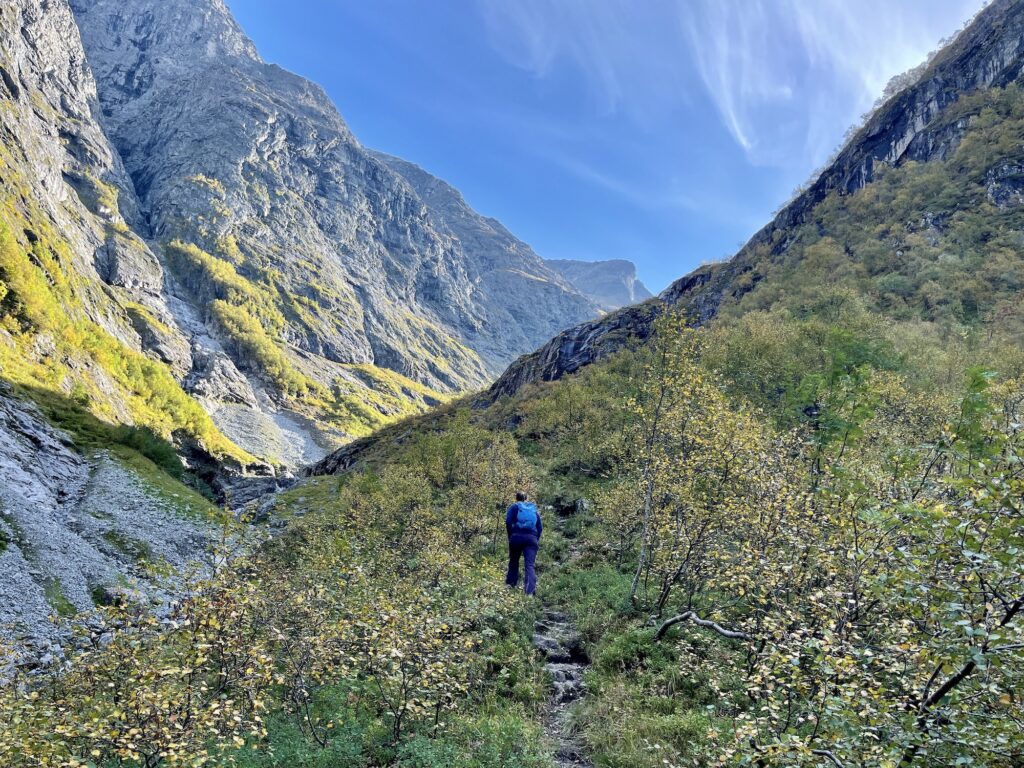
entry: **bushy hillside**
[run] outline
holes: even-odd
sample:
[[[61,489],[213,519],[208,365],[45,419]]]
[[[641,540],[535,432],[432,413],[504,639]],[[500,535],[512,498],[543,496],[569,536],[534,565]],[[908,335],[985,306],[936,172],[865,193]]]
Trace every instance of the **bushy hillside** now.
[[[706,764],[950,765],[959,760],[1009,766],[1019,761],[1024,590],[1019,422],[1024,393],[1019,370],[1003,377],[976,367],[942,382],[907,368],[884,333],[856,316],[830,321],[818,316],[800,320],[773,318],[695,332],[663,319],[650,347],[524,394],[492,413],[495,429],[513,422],[522,447],[546,479],[545,499],[588,497],[594,514],[581,523],[585,555],[545,590],[548,599],[570,607],[584,632],[595,663],[578,719],[598,764],[640,766]]]
[[[1021,378],[974,367],[942,380],[911,367],[870,313],[690,328],[679,317],[662,316],[649,343],[561,381],[532,387],[483,411],[449,407],[387,435],[362,457],[365,468],[310,480],[279,498],[272,513],[288,523],[285,533],[188,593],[167,625],[157,626],[127,605],[106,612],[107,627],[140,627],[108,648],[83,646],[72,668],[30,698],[8,689],[8,741],[0,744],[14,764],[58,765],[71,756],[174,763],[169,754],[251,765],[545,766],[547,744],[538,731],[545,685],[528,644],[532,608],[502,590],[502,510],[509,488],[530,487],[548,510],[540,573],[540,602],[567,611],[581,631],[591,666],[574,721],[594,765],[950,765],[962,760],[1008,768],[1022,759],[1020,686],[1024,683],[1024,587],[1020,423],[1024,389]],[[55,721],[59,738],[39,737]]]
[[[648,339],[559,381],[531,385],[484,408],[449,407],[383,432],[353,453],[343,474],[309,480],[276,501],[287,531],[191,593],[171,625],[157,630],[126,605],[106,614],[111,625],[138,626],[127,659],[87,647],[73,668],[32,700],[10,690],[5,710],[19,715],[5,748],[16,760],[115,759],[160,762],[176,755],[254,765],[545,765],[546,743],[538,731],[545,684],[527,643],[532,607],[501,591],[501,508],[512,488],[531,487],[551,515],[572,515],[551,525],[542,550],[540,602],[565,609],[579,628],[592,663],[573,722],[595,766],[711,765],[1015,766],[1024,758],[1020,690],[1024,682],[1024,480],[1020,429],[1024,370],[1013,313],[989,310],[1013,299],[1011,232],[1019,214],[971,170],[1001,163],[1000,147],[1015,147],[1017,90],[989,91],[979,118],[949,160],[891,170],[855,194],[823,200],[783,259],[697,331],[678,313],[662,312]],[[872,267],[844,252],[865,253],[877,242],[942,272],[930,279],[882,260]],[[928,239],[904,234],[942,199],[952,212]],[[56,719],[60,739],[33,737]],[[990,265],[999,279],[970,282]],[[100,735],[89,722],[111,723]]]
[[[985,329],[984,333],[1020,335],[1021,329],[1020,289],[1024,286],[1020,233],[1024,230],[1024,97],[1018,84],[1002,88],[984,89],[966,95],[944,112],[938,124],[967,123],[960,144],[945,158],[927,162],[908,161],[895,168],[879,168],[875,181],[851,195],[831,194],[810,212],[805,222],[785,234],[788,242],[778,255],[772,253],[774,243],[756,244],[746,259],[748,266],[733,281],[719,311],[731,317],[752,311],[783,307],[795,313],[813,312],[818,296],[841,286],[866,299],[867,308],[900,322],[922,321],[936,324],[945,332]]]
[[[541,499],[556,509],[590,510],[572,521],[575,557],[542,577],[543,601],[568,609],[583,632],[593,664],[575,721],[598,765],[1017,765],[1021,760],[1024,582],[1020,424],[1024,390],[1020,304],[1022,271],[1021,154],[1024,101],[1018,84],[963,93],[928,123],[927,130],[948,140],[933,157],[877,165],[850,190],[834,190],[758,237],[732,262],[707,267],[680,282],[654,303],[581,326],[514,366],[489,394],[476,400],[475,419],[498,434],[511,430],[537,478]],[[420,431],[447,429],[441,415],[395,429],[321,462],[319,472],[387,467],[395,450]],[[1016,7],[1002,3],[991,13],[1012,15]]]
[[[0,690],[0,761],[9,766],[129,765],[354,766],[384,765],[546,768],[548,764],[535,715],[544,696],[544,681],[528,641],[531,607],[501,584],[502,502],[508,487],[529,486],[529,471],[509,435],[493,434],[461,417],[442,435],[423,435],[394,457],[395,463],[375,474],[314,480],[278,497],[269,510],[272,528],[288,527],[244,554],[230,544],[221,551],[223,567],[215,574],[187,575],[181,599],[157,619],[147,606],[124,601],[99,610],[68,657],[69,665],[20,676]]]

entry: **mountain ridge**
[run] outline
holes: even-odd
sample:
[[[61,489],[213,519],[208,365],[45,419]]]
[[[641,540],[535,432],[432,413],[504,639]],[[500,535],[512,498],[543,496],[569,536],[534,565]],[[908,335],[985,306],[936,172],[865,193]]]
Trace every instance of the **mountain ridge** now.
[[[228,398],[210,408],[239,440],[277,412],[290,410],[313,420],[343,423],[350,411],[382,409],[394,416],[404,407],[379,402],[372,390],[379,386],[397,404],[403,389],[381,374],[367,387],[368,366],[392,372],[429,388],[411,402],[417,408],[436,395],[478,387],[498,374],[511,359],[560,328],[597,313],[591,302],[551,273],[532,251],[491,244],[487,236],[507,244],[515,239],[501,226],[467,244],[452,234],[406,179],[357,140],[320,86],[262,60],[221,1],[177,0],[154,7],[140,1],[75,0],[72,4],[91,66],[96,72],[103,123],[130,174],[149,233],[170,273],[170,284],[224,352],[217,365],[248,380],[257,397]],[[500,298],[535,292],[544,288],[529,318],[513,318]],[[297,407],[261,407],[261,401],[280,401],[282,392],[297,399]],[[464,216],[484,220],[466,207]]]

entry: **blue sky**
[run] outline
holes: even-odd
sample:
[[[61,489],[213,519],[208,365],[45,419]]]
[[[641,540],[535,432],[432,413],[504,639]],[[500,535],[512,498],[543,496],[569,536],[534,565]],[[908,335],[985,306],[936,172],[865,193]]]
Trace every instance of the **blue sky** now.
[[[869,108],[891,77],[912,67],[982,7],[978,0],[288,0],[228,0],[230,8],[266,59],[322,84],[363,144],[411,160],[460,189],[473,208],[497,218],[546,258],[630,258],[649,287],[656,291],[703,262],[730,256],[831,153],[850,124]]]

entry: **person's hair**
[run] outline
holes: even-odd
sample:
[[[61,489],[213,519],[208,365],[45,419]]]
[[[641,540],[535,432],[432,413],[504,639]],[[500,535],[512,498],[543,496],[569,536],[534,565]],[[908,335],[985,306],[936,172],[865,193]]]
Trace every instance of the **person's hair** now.
[[[527,493],[524,491],[517,491],[515,495],[516,497],[516,501],[522,502],[527,500]]]

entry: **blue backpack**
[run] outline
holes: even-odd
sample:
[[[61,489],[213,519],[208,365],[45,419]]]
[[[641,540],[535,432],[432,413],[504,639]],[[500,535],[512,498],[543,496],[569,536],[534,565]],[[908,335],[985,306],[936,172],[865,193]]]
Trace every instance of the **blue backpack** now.
[[[512,525],[513,530],[528,533],[537,534],[538,520],[539,518],[536,505],[531,502],[516,502],[516,511],[513,516]]]

